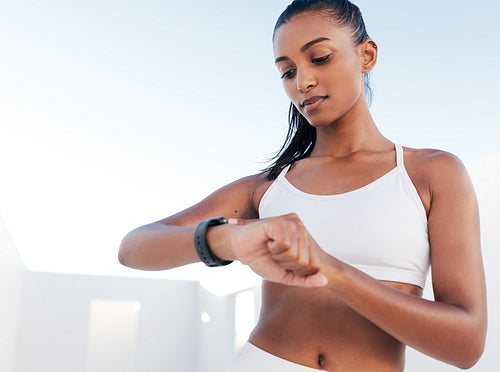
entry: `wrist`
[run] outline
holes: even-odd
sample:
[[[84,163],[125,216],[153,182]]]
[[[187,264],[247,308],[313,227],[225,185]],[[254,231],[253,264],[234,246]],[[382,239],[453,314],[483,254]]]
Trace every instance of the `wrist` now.
[[[237,259],[232,248],[231,242],[230,235],[234,230],[237,226],[226,224],[222,224],[224,225],[211,226],[207,229],[206,236],[206,240],[211,250],[219,259],[224,260],[228,260],[232,261]]]
[[[193,238],[195,249],[201,261],[206,265],[210,267],[224,266],[229,264],[233,261],[228,260],[224,260],[217,256],[212,250],[207,240],[207,233],[208,229],[212,226],[216,226],[227,223],[227,219],[224,217],[215,217],[217,218],[212,218],[199,222],[195,229],[194,228]]]
[[[323,251],[321,251],[320,256],[321,267],[320,268],[320,272],[327,277],[329,286],[330,285],[337,291],[345,282],[349,280],[348,277],[349,273],[348,272],[349,265],[347,265],[343,262]]]

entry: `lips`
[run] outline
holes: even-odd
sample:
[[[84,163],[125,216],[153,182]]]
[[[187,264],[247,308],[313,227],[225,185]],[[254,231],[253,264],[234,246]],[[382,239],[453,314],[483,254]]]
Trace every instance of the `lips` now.
[[[314,96],[303,101],[301,105],[306,109],[308,109],[308,110],[316,108],[320,104],[328,97],[326,96]]]

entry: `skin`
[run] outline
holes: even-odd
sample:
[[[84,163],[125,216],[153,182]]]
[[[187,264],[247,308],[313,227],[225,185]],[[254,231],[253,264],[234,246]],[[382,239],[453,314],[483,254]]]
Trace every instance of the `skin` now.
[[[199,221],[219,215],[231,218],[230,224],[209,228],[206,237],[214,253],[222,259],[239,260],[264,278],[261,317],[249,340],[255,345],[277,356],[309,367],[331,371],[402,371],[406,344],[428,355],[461,368],[471,368],[483,353],[487,325],[485,281],[480,245],[477,201],[468,175],[460,160],[451,154],[437,150],[403,148],[405,167],[419,195],[428,218],[432,279],[435,301],[421,299],[422,289],[410,284],[378,281],[323,251],[295,214],[259,220],[258,207],[262,196],[271,184],[264,173],[246,177],[218,190],[199,203],[175,215],[132,231],[123,239],[118,258],[125,265],[144,270],[162,270],[199,261],[192,240],[194,227]],[[286,177],[295,187],[307,193],[324,195],[344,193],[367,185],[395,167],[394,144],[379,133],[364,99],[363,76],[376,65],[378,47],[371,39],[355,46],[349,32],[319,13],[305,13],[294,17],[274,34],[274,54],[286,94],[317,131],[317,142],[310,156],[293,164]],[[302,106],[304,99],[324,97],[313,106]],[[309,44],[319,38],[329,39]]]

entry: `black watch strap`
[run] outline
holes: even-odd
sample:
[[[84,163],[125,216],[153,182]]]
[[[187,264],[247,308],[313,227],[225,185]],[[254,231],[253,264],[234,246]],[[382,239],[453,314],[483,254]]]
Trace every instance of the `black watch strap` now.
[[[210,248],[206,239],[206,232],[209,226],[214,226],[228,223],[226,217],[218,217],[202,221],[196,226],[194,233],[194,244],[198,255],[201,260],[205,264],[210,267],[224,266],[229,264],[234,261],[231,261],[222,260],[215,255]]]

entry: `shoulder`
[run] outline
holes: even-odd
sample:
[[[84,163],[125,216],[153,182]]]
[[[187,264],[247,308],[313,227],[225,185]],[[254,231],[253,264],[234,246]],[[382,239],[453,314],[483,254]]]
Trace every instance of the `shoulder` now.
[[[405,166],[410,177],[419,191],[428,195],[429,203],[433,200],[435,196],[445,192],[450,193],[460,190],[467,192],[472,192],[472,186],[469,175],[462,161],[455,155],[446,151],[435,149],[417,149],[404,147],[404,158]]]
[[[252,197],[252,204],[257,211],[259,206],[260,201],[267,190],[274,181],[274,180],[268,180],[269,172],[270,171],[267,171],[251,176],[253,180],[254,184],[254,191]]]
[[[446,151],[435,149],[420,149],[408,148],[404,147],[404,158],[405,166],[414,172],[420,173],[430,181],[437,179],[442,180],[446,178],[467,175],[466,169],[462,161],[455,155]]]
[[[230,193],[235,194],[253,199],[254,195],[259,192],[260,189],[271,182],[267,180],[267,176],[268,172],[261,172],[256,174],[250,175],[236,180],[217,190],[225,194]]]
[[[267,173],[259,173],[236,180],[218,189],[196,204],[176,214],[162,220],[163,223],[172,225],[183,226],[195,226],[200,221],[215,216],[225,216],[228,218],[238,218],[247,219],[258,218],[258,204],[255,204],[255,198],[261,191],[262,187],[268,183],[266,179]]]
[[[259,173],[244,177],[233,182],[225,186],[221,190],[225,196],[242,197],[247,198],[249,204],[253,206],[257,211],[260,200],[267,189],[273,181],[268,181],[268,171],[264,171]]]
[[[233,182],[225,187],[231,188],[244,189],[250,193],[254,193],[260,188],[272,182],[267,180],[268,172],[262,172],[248,176],[244,177]]]
[[[437,164],[444,162],[451,162],[460,164],[461,162],[459,158],[455,155],[449,152],[443,150],[437,149],[421,148],[417,148],[403,147],[404,150],[405,160],[408,158],[412,160],[423,162],[424,161],[431,161]]]

